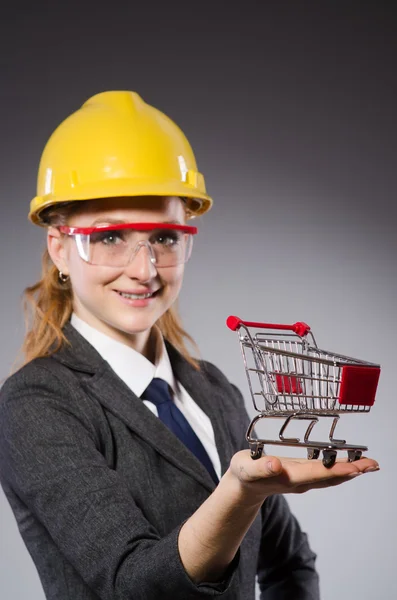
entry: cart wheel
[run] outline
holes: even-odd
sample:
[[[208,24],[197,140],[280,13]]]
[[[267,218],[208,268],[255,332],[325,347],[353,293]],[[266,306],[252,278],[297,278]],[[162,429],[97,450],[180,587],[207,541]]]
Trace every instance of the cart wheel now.
[[[253,460],[257,460],[261,458],[263,449],[263,447],[262,445],[258,445],[253,448],[251,448],[251,457]]]
[[[307,451],[307,456],[309,460],[313,460],[318,459],[320,454],[320,450],[316,448],[308,448]]]
[[[323,453],[323,459],[322,461],[325,467],[330,468],[335,464],[337,453],[335,450],[324,450]]]
[[[353,462],[360,459],[362,455],[362,451],[358,450],[349,450],[348,453],[348,462]]]

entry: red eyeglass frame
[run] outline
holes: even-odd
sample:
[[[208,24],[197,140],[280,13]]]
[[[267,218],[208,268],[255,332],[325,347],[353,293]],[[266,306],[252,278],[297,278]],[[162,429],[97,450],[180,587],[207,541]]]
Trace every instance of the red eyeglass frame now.
[[[76,234],[83,234],[88,235],[95,232],[104,231],[112,231],[126,229],[133,229],[143,231],[149,231],[157,229],[168,229],[181,231],[193,235],[197,234],[198,231],[196,227],[171,223],[166,223],[140,222],[138,223],[124,223],[94,227],[71,227],[62,225],[57,227],[60,232],[71,235]]]

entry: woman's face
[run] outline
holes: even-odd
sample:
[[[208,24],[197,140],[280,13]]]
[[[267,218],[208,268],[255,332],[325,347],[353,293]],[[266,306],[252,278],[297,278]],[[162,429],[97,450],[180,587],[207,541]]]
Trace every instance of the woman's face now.
[[[73,307],[76,314],[92,326],[106,334],[133,347],[141,352],[146,353],[151,328],[175,301],[180,291],[184,272],[184,264],[158,269],[152,264],[146,247],[141,248],[126,267],[112,267],[87,264],[79,255],[73,236],[61,235],[57,229],[50,227],[48,231],[48,246],[50,254],[58,269],[69,276],[73,293]],[[176,197],[144,197],[142,198],[115,198],[83,202],[68,220],[68,226],[85,227],[105,225],[114,222],[167,222],[185,223],[185,211],[181,199]],[[124,297],[120,293],[135,294],[154,294],[149,299],[132,299]]]

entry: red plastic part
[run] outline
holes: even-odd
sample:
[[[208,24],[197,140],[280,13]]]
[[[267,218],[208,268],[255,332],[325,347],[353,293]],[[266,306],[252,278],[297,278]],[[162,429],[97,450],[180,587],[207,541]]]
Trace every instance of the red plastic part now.
[[[305,336],[310,330],[311,329],[309,325],[304,322],[296,322],[292,327],[294,332],[301,337]]]
[[[291,330],[301,337],[307,334],[310,330],[310,326],[303,322],[298,322],[292,325],[278,324],[255,322],[244,321],[236,316],[229,316],[226,321],[227,326],[234,331],[240,327],[240,325],[244,325],[248,327],[264,328],[268,329]]]
[[[296,376],[280,375],[276,375],[276,383],[278,392],[282,393],[291,394],[302,394],[303,390],[300,380]]]
[[[226,321],[227,326],[233,331],[236,331],[239,327],[242,322],[238,317],[234,316],[229,316]]]
[[[128,229],[132,229],[142,231],[150,231],[156,229],[166,229],[177,230],[194,235],[197,233],[197,227],[189,226],[173,223],[141,222],[137,222],[135,223],[122,223],[92,227],[79,227],[59,226],[58,229],[62,232],[70,235],[77,234],[90,234],[94,232],[105,231],[110,231]]]
[[[342,368],[342,373],[339,399],[339,403],[345,405],[368,406],[372,406],[374,402],[381,369],[378,367],[366,367],[347,365]]]

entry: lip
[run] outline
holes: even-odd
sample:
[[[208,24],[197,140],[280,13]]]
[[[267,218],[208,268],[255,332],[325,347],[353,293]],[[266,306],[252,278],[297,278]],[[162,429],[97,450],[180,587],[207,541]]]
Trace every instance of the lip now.
[[[122,295],[118,290],[114,290],[115,294],[117,294],[118,301],[127,306],[137,309],[144,309],[145,307],[149,307],[156,302],[159,290],[153,291],[151,296],[146,298],[129,298]],[[134,294],[145,293],[150,293],[148,292],[139,292],[135,291],[133,292],[122,292],[125,293],[130,293]]]
[[[159,289],[155,290],[146,289],[134,290],[123,290],[115,289],[114,291],[120,294],[120,293],[129,294],[141,295],[142,294],[154,294],[159,291]]]

